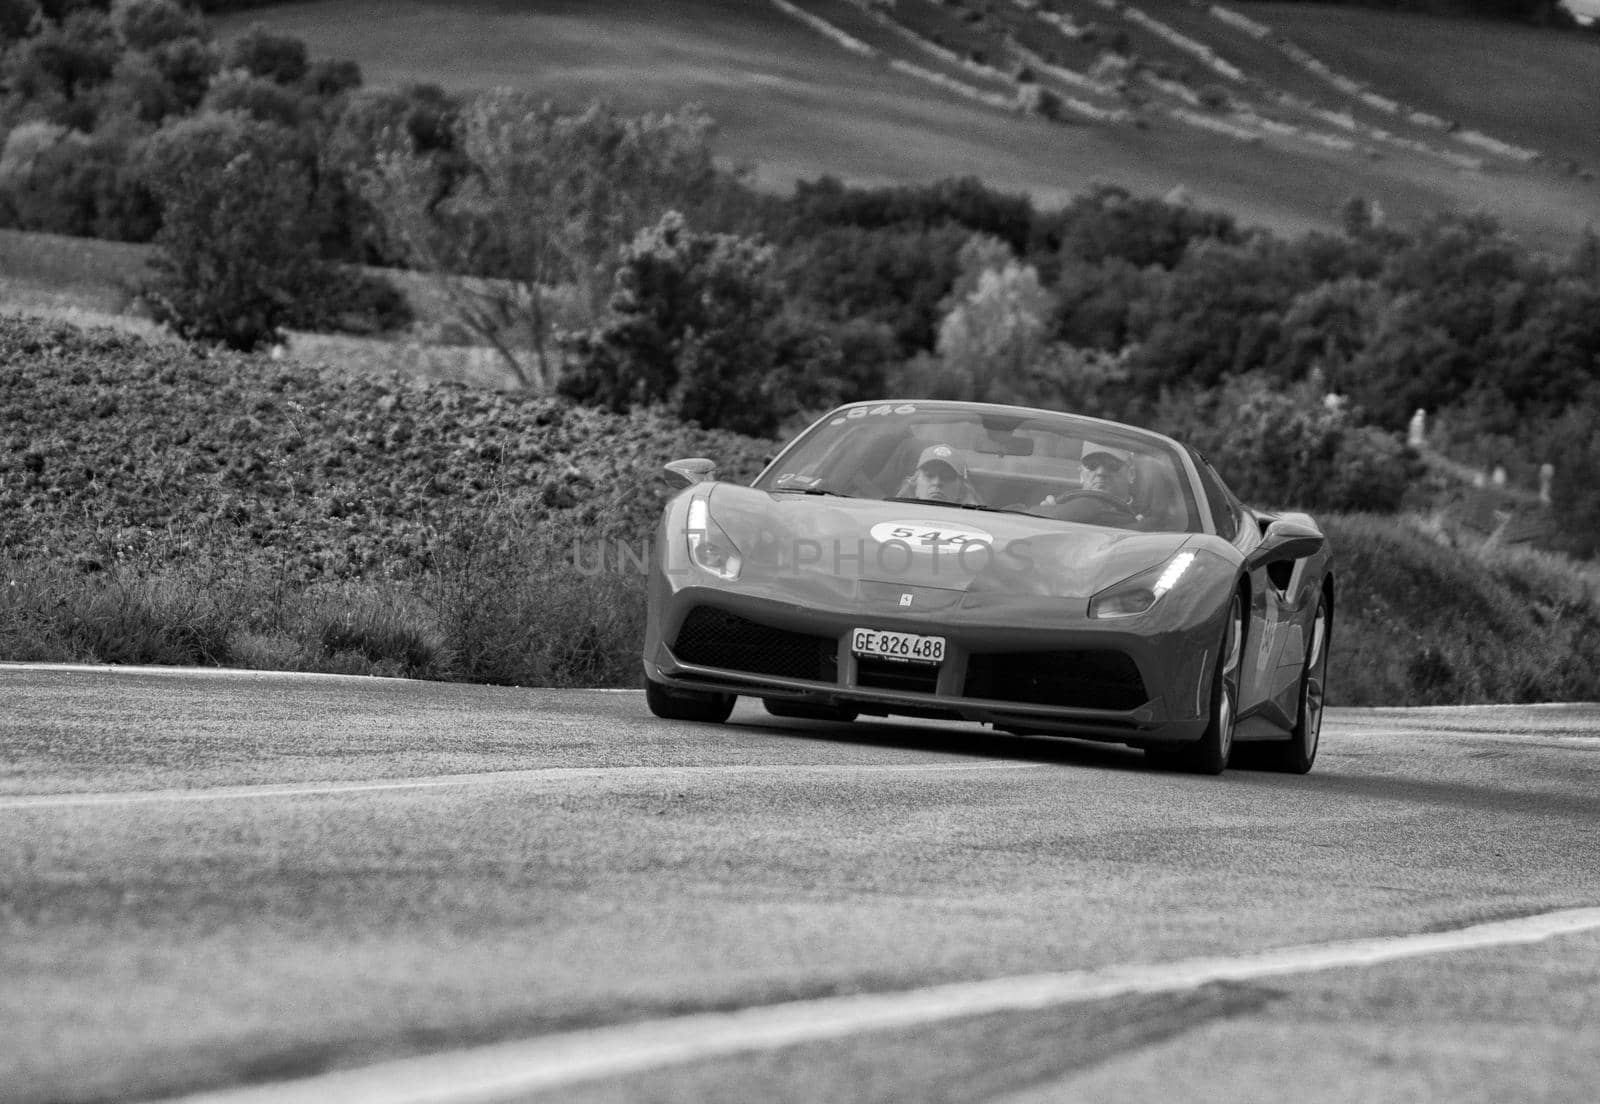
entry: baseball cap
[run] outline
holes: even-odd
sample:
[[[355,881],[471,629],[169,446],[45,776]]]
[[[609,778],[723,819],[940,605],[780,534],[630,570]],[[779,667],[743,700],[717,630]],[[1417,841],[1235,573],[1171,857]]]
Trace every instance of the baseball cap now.
[[[966,479],[968,474],[966,465],[960,454],[947,445],[940,444],[928,447],[921,453],[917,465],[918,470],[933,462],[942,463],[951,468],[962,480]]]
[[[1108,455],[1119,461],[1125,466],[1132,463],[1132,455],[1130,451],[1118,448],[1101,445],[1090,441],[1085,441],[1082,450],[1082,459],[1085,463],[1094,455]]]

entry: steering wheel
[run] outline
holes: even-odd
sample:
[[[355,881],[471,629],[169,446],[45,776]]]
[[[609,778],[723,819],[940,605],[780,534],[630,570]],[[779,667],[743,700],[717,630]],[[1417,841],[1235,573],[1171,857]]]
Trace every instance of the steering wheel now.
[[[1103,505],[1111,507],[1131,520],[1135,520],[1138,516],[1129,502],[1107,492],[1086,489],[1068,492],[1058,497],[1052,506],[1059,507],[1074,500],[1085,499],[1092,499]]]

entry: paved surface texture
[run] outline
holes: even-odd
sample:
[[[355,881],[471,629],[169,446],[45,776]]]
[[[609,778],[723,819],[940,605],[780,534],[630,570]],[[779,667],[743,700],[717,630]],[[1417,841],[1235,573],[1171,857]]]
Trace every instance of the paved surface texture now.
[[[1100,971],[1441,930],[1600,904],[1600,705],[1330,711],[1317,770],[1304,778],[1235,771],[1210,779],[1153,771],[1126,748],[998,736],[976,726],[891,722],[838,726],[778,720],[744,700],[728,726],[673,724],[650,718],[639,693],[547,691],[246,673],[0,667],[0,1101],[147,1099],[282,1081],[470,1047],[789,1002],[1048,973]],[[1045,1100],[1254,1099],[1585,1100],[1600,1076],[1600,934],[1590,932],[1419,958],[939,1020],[592,1076],[541,1100]]]

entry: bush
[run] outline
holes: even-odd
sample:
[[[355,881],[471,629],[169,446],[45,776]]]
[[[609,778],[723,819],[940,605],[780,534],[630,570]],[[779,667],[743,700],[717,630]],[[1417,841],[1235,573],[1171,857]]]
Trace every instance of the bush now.
[[[823,327],[789,313],[775,270],[772,248],[730,235],[698,234],[688,229],[678,212],[669,212],[655,227],[642,232],[623,252],[607,323],[571,343],[576,363],[560,384],[562,395],[622,411],[634,405],[665,404],[679,416],[703,426],[759,436],[771,435],[783,419],[798,409],[827,405],[837,393],[827,382],[837,373],[838,355]]]
[[[1419,459],[1395,437],[1362,424],[1346,405],[1323,394],[1313,384],[1282,393],[1257,376],[1230,380],[1217,392],[1182,391],[1167,394],[1156,410],[1152,426],[1185,441],[1207,456],[1238,494],[1252,505],[1317,510],[1392,512],[1398,510],[1407,491],[1422,477]]]
[[[65,127],[41,122],[21,125],[10,133],[0,153],[0,221],[21,229],[135,241],[148,240],[156,230],[159,216],[155,201],[128,163],[130,150],[138,148],[138,142],[109,127],[91,136]]]
[[[385,276],[350,266],[324,265],[317,270],[312,285],[303,289],[286,323],[300,330],[370,334],[402,329],[414,321],[414,313],[405,295]]]
[[[227,55],[227,67],[243,69],[252,76],[265,79],[281,85],[293,85],[305,78],[309,69],[308,51],[304,42],[292,36],[275,34],[259,23],[253,25],[234,42]]]
[[[1539,553],[1447,546],[1414,520],[1359,514],[1321,517],[1333,547],[1338,584],[1330,679],[1330,704],[1415,706],[1471,703],[1592,700],[1600,693],[1600,592],[1578,574],[1574,563]]]
[[[236,115],[205,115],[167,127],[151,139],[146,157],[146,178],[162,207],[162,227],[158,237],[157,274],[143,289],[158,318],[185,338],[247,350],[281,337],[281,328],[296,317],[300,296],[323,280],[310,229],[310,184],[292,136],[280,128]]]
[[[225,73],[212,82],[201,105],[202,110],[217,113],[237,112],[259,121],[292,130],[299,126],[305,114],[305,103],[300,93],[271,80],[234,71]]]
[[[0,0],[0,42],[14,42],[30,35],[37,28],[39,16],[39,8],[36,0]]]
[[[115,0],[111,9],[111,23],[119,38],[127,47],[141,51],[148,51],[179,39],[204,37],[206,30],[203,21],[176,0]]]

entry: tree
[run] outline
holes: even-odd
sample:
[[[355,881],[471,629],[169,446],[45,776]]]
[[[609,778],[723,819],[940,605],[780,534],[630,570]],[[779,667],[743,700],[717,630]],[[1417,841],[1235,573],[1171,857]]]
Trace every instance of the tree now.
[[[218,113],[238,112],[289,130],[298,128],[304,116],[304,106],[301,95],[292,89],[268,79],[231,69],[212,81],[201,106],[202,110]]]
[[[936,349],[948,371],[972,380],[997,379],[1020,379],[1037,360],[1048,342],[1054,307],[1053,299],[1040,285],[1036,269],[1018,263],[1003,241],[975,235],[961,251],[962,271],[952,290],[949,310],[941,324]]]
[[[235,42],[227,54],[227,67],[244,69],[252,76],[287,85],[298,83],[306,76],[309,68],[308,52],[304,42],[292,36],[271,33],[263,24],[255,23]]]
[[[30,101],[58,100],[73,114],[52,121],[67,122],[83,130],[92,129],[94,107],[91,94],[110,79],[121,49],[105,12],[87,9],[72,12],[62,23],[46,22],[38,32],[23,41],[6,57],[6,78],[13,92]]]
[[[1240,376],[1215,389],[1180,388],[1164,395],[1151,420],[1152,427],[1180,438],[1203,452],[1244,500],[1267,507],[1382,512],[1397,511],[1406,492],[1420,476],[1420,461],[1397,437],[1361,424],[1359,411],[1326,395],[1313,380],[1279,391],[1261,376]]]
[[[145,289],[158,317],[186,338],[246,350],[281,337],[281,327],[296,314],[298,297],[319,283],[322,272],[308,228],[310,184],[293,135],[274,125],[235,114],[206,114],[170,125],[153,136],[146,151],[145,177],[162,206],[162,227],[157,237],[156,276]]]
[[[203,20],[175,0],[115,0],[110,13],[112,26],[120,39],[129,49],[149,51],[172,41],[188,38],[203,39],[208,34]]]
[[[971,234],[956,224],[929,227],[899,225],[873,228],[849,226],[826,228],[813,237],[794,241],[783,250],[780,262],[786,282],[796,297],[808,302],[839,323],[861,321],[888,326],[901,357],[933,347],[951,287],[960,270],[959,253]]]
[[[29,36],[37,27],[40,11],[36,0],[0,0],[0,42],[13,42]]]
[[[789,311],[770,246],[732,235],[694,233],[675,210],[638,235],[622,254],[607,322],[579,341],[577,362],[562,382],[561,390],[567,397],[621,411],[637,405],[662,404],[699,425],[766,437],[794,411],[828,404],[837,396],[831,381],[838,368],[838,353],[821,327]]]
[[[1244,240],[1231,215],[1222,212],[1202,210],[1183,204],[1171,204],[1155,198],[1137,198],[1118,186],[1102,185],[1077,198],[1050,221],[1056,223],[1049,236],[1058,241],[1064,261],[1098,262],[1117,257],[1139,268],[1154,264],[1170,270],[1181,261],[1192,242],[1211,240],[1234,244]]]
[[[520,382],[540,388],[553,384],[556,373],[552,336],[563,302],[575,329],[599,318],[617,265],[617,249],[669,209],[684,209],[716,186],[720,178],[711,158],[709,117],[694,109],[659,115],[627,116],[598,103],[577,114],[564,112],[524,91],[501,89],[474,97],[455,119],[449,151],[422,149],[412,133],[389,133],[362,188],[390,239],[402,246],[414,266],[435,274],[462,322],[496,348]]]

